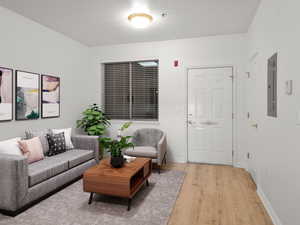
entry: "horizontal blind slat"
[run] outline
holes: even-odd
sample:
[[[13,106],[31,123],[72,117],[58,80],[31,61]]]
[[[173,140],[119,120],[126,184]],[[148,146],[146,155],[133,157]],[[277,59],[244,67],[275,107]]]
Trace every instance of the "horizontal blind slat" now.
[[[119,63],[115,64],[105,64],[105,111],[108,116],[112,119],[129,119],[129,92],[130,94],[129,87],[130,89],[129,80],[129,63]]]
[[[158,66],[148,67],[141,66],[138,62],[132,63],[132,119],[158,119]]]

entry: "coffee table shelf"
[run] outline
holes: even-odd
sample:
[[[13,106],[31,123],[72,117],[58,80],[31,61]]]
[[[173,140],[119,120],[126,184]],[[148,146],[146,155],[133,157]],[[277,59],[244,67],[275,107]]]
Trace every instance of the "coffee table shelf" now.
[[[84,173],[83,180],[83,188],[85,192],[89,192],[91,193],[89,201],[90,205],[93,197],[93,193],[95,193],[114,196],[123,197],[128,199],[128,211],[130,208],[131,200],[134,196],[146,182],[148,186],[148,179],[152,172],[152,164],[151,159],[145,158],[136,158],[133,162],[124,164],[124,167],[116,169],[111,167],[110,163],[110,159],[106,159],[102,160],[99,164],[89,169]]]

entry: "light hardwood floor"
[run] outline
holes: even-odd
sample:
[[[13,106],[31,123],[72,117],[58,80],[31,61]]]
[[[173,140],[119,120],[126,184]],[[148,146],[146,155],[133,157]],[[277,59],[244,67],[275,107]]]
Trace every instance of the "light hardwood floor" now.
[[[267,213],[256,192],[255,187],[249,175],[244,169],[236,168],[229,166],[223,166],[196,164],[169,164],[164,169],[181,170],[186,171],[186,177],[169,221],[168,225],[273,225],[270,218]]]

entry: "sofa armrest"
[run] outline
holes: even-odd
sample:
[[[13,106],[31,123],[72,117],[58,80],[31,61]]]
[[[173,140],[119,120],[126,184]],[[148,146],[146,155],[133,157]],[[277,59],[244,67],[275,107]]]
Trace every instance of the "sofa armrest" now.
[[[15,211],[21,207],[25,197],[26,197],[28,190],[28,163],[26,157],[22,156],[4,154],[0,154],[0,209],[11,211]]]
[[[160,167],[162,164],[162,162],[167,151],[167,142],[166,137],[167,136],[163,135],[158,144],[157,147],[158,152],[157,153],[158,155],[157,162]]]
[[[79,135],[74,135],[73,137],[72,135],[72,140],[73,144],[76,149],[91,150],[92,150],[94,151],[94,155],[97,162],[99,161],[99,150],[100,152],[99,143],[99,137],[97,136]]]

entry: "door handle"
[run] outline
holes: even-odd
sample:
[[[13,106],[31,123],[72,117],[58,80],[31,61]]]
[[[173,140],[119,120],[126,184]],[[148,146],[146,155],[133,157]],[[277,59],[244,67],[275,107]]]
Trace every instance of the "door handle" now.
[[[193,122],[189,120],[188,123],[188,124],[192,125],[193,123]]]
[[[202,122],[199,124],[206,125],[217,125],[218,123],[217,122],[207,121],[206,122]]]

